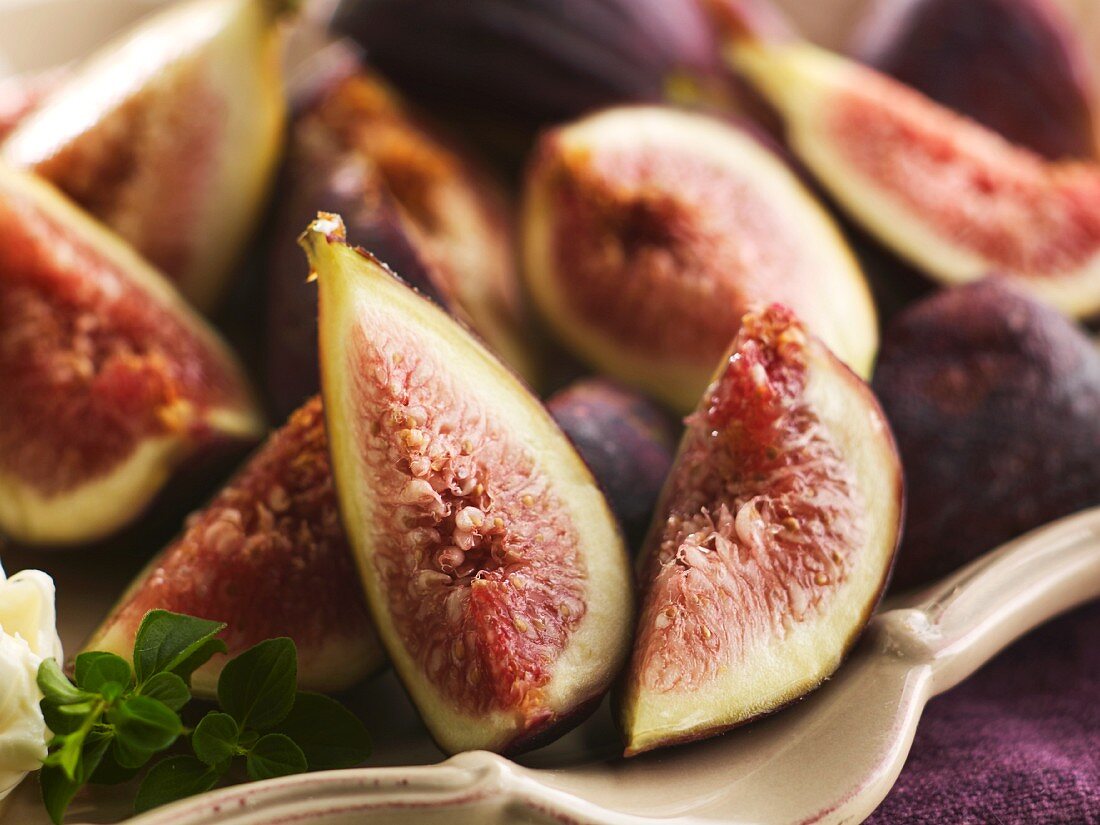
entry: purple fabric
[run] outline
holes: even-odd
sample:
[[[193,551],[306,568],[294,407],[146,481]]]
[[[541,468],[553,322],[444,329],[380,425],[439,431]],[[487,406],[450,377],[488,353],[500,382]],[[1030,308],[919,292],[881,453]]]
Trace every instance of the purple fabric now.
[[[1009,825],[1041,823],[1080,823],[1100,825],[1100,604],[1092,604],[1034,631],[955,689],[929,702],[917,733],[909,760],[891,794],[869,821],[875,825],[914,823],[933,825]]]

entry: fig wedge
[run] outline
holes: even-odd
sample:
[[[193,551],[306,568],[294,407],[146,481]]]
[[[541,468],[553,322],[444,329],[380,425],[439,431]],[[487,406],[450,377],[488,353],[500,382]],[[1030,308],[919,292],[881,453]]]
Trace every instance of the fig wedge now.
[[[264,428],[246,381],[233,355],[165,280],[127,246],[46,183],[0,164],[0,388],[0,532],[27,544],[79,544],[106,537],[135,518],[183,465],[201,456],[240,449],[260,438]]]
[[[300,689],[324,691],[345,690],[383,666],[385,657],[371,624],[362,589],[339,517],[320,400],[316,397],[297,410],[204,509],[192,515],[183,533],[140,573],[121,600],[84,647],[89,650],[106,650],[129,658],[138,626],[147,610],[164,609],[228,623],[224,636],[230,658],[266,639],[285,636],[294,640],[298,650],[298,680]],[[218,656],[191,676],[195,694],[212,698],[226,657]]]
[[[728,59],[782,115],[791,149],[846,212],[877,239],[940,283],[955,284],[977,280],[994,273],[1011,279],[1066,313],[1083,318],[1100,311],[1100,165],[1093,163],[1056,163],[1014,145],[976,122],[960,116],[910,88],[874,70],[801,41],[761,37],[752,27],[745,0],[710,0],[728,33]]]
[[[329,215],[314,221],[302,239],[320,283],[320,343],[323,392],[334,474],[345,527],[360,568],[374,620],[390,658],[437,744],[448,753],[481,748],[510,754],[533,746],[579,721],[596,704],[627,657],[633,601],[626,552],[612,513],[585,465],[543,407],[501,363],[440,308],[410,290],[367,254],[347,245],[340,218]]]
[[[693,409],[750,305],[775,301],[791,305],[858,373],[869,374],[877,343],[877,324],[870,293],[855,259],[834,223],[780,158],[750,132],[714,118],[660,107],[621,107],[592,116],[548,134],[540,144],[528,175],[523,227],[524,271],[532,298],[551,328],[574,350],[600,370],[640,388],[679,411]]]
[[[190,0],[161,10],[98,51],[12,132],[0,149],[0,154],[9,164],[33,169],[114,230],[173,281],[186,298],[201,309],[211,310],[224,290],[261,213],[279,153],[285,120],[280,63],[279,17],[290,0]]]
[[[835,670],[869,618],[886,583],[900,532],[903,496],[901,466],[887,422],[869,388],[837,360],[786,308],[777,305],[748,316],[687,428],[640,560],[642,606],[620,708],[627,755],[710,736],[772,711],[814,689]]]

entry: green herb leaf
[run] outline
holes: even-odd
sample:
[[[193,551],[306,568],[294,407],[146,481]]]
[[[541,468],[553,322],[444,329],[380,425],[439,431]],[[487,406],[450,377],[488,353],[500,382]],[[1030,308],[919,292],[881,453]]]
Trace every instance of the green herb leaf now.
[[[138,682],[143,683],[158,672],[175,672],[186,680],[191,673],[216,653],[226,651],[224,643],[212,638],[225,628],[226,624],[161,610],[152,610],[145,615],[135,637],[134,650],[134,667]]]
[[[195,757],[183,755],[168,758],[153,766],[143,780],[134,801],[134,813],[138,814],[168,803],[210,790],[220,779],[221,773],[215,769],[204,764]]]
[[[71,733],[78,729],[83,721],[82,715],[73,715],[67,711],[63,712],[61,708],[87,707],[86,702],[78,705],[59,705],[49,699],[43,699],[40,703],[40,708],[47,726],[54,735],[63,735]]]
[[[116,683],[124,688],[129,685],[131,677],[131,666],[125,659],[113,653],[98,651],[82,653],[76,657],[74,672],[76,684],[81,688],[90,692],[100,692],[109,683]]]
[[[173,743],[182,731],[182,724],[178,714],[162,702],[149,696],[136,695],[119,702],[108,711],[107,720],[115,726],[116,734],[120,740],[124,740],[128,751],[148,751],[153,752],[165,749]]]
[[[123,736],[116,736],[110,755],[122,769],[135,771],[145,766],[157,751],[153,749],[142,746]]]
[[[75,776],[68,776],[60,766],[47,764],[41,770],[39,776],[40,787],[44,803],[52,821],[57,825],[61,825],[66,811],[76,793],[95,771],[111,743],[111,737],[100,734],[91,734],[78,760],[78,770]]]
[[[255,781],[305,772],[308,768],[307,758],[301,749],[288,737],[282,734],[274,733],[261,737],[247,755],[246,766],[248,774]]]
[[[92,698],[85,692],[80,690],[71,683],[56,660],[51,657],[42,661],[37,672],[37,684],[44,697],[59,705],[79,703]]]
[[[198,759],[207,765],[216,766],[235,756],[240,731],[236,722],[232,717],[225,713],[211,712],[199,721],[191,737],[191,744]]]
[[[277,726],[276,731],[290,737],[304,752],[310,771],[353,767],[362,763],[370,756],[372,746],[369,734],[358,717],[334,699],[317,693],[299,692],[288,716]]]
[[[159,700],[174,711],[179,711],[191,700],[191,693],[183,678],[175,673],[163,672],[154,675],[143,683],[140,694]]]
[[[241,729],[250,727],[256,730],[264,730],[277,724],[285,718],[293,706],[296,690],[297,662],[295,644],[288,638],[277,638],[261,642],[228,662],[221,673],[217,690],[219,703],[238,723]]]
[[[130,768],[121,766],[115,757],[112,748],[107,750],[99,764],[89,777],[89,784],[112,785],[128,782],[136,776],[140,768]]]

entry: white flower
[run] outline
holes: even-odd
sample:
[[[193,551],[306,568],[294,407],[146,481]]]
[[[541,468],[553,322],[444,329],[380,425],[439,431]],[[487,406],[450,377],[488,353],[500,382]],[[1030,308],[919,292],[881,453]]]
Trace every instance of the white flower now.
[[[31,570],[22,571],[7,579],[0,567],[0,799],[5,798],[27,773],[38,768],[46,753],[46,744],[50,736],[38,704],[41,696],[36,683],[37,670],[42,659],[52,657],[62,661],[61,643],[56,631],[53,580],[43,572]]]

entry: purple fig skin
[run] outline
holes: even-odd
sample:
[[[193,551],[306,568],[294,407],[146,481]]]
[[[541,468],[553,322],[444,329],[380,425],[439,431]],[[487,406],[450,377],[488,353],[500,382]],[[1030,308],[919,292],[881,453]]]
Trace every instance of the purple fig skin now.
[[[1083,47],[1065,13],[1051,0],[880,0],[859,30],[853,50],[860,59],[917,89],[937,101],[988,126],[1017,143],[1050,158],[1096,158],[1098,147],[1096,124],[1098,96]]]
[[[900,314],[886,330],[873,383],[898,442],[908,481],[908,515],[894,576],[894,590],[904,590],[942,576],[1013,537],[1062,516],[1100,502],[1100,351],[1080,328],[1055,311],[993,278],[931,295]]]
[[[548,399],[547,406],[553,418],[573,443],[599,483],[631,547],[636,548],[643,539],[660,492],[674,459],[681,429],[673,416],[643,395],[604,378],[586,378],[575,382]]]

